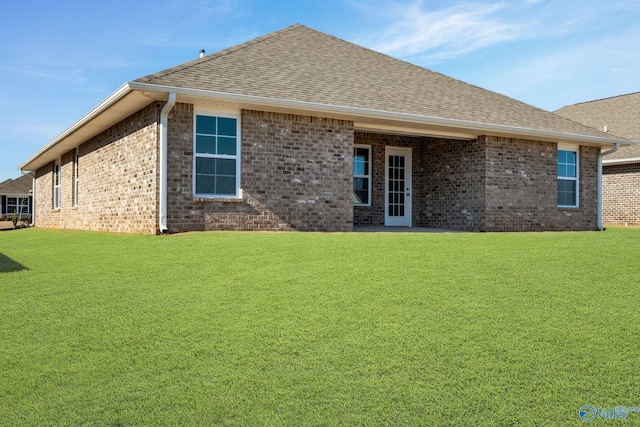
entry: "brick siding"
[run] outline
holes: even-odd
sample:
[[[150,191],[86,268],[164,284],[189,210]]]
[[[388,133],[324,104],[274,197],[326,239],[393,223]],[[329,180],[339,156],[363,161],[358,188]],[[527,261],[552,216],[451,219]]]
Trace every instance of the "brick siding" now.
[[[193,198],[193,106],[177,104],[169,118],[169,172],[168,227],[171,232],[199,230],[289,230],[350,231],[353,225],[352,186],[352,150],[354,137],[352,122],[315,117],[243,110],[241,117],[241,178],[242,200]]]
[[[155,233],[157,229],[157,172],[158,126],[161,103],[154,103],[79,146],[79,205],[73,206],[74,165],[75,150],[70,151],[61,156],[61,208],[53,210],[53,178],[54,162],[42,167],[36,173],[36,226],[46,228],[59,228],[136,233]]]
[[[355,207],[354,224],[359,225],[384,225],[384,145],[414,146],[413,187],[413,224],[425,227],[470,231],[531,231],[554,230],[593,230],[597,228],[597,147],[580,147],[580,206],[575,209],[557,208],[557,147],[555,143],[489,136],[470,141],[439,139],[424,137],[398,137],[383,135],[356,133],[356,143],[373,145],[372,207]]]
[[[385,219],[385,147],[407,147],[412,148],[412,182],[414,188],[420,188],[417,184],[419,177],[419,161],[418,154],[421,138],[417,137],[361,132],[355,132],[354,138],[355,144],[371,145],[371,162],[372,180],[370,200],[371,198],[371,206],[354,206],[354,224],[361,226],[373,226],[384,225]],[[412,197],[412,219],[415,225],[421,207],[421,197]],[[352,186],[349,193],[352,200]]]
[[[246,110],[241,111],[241,198],[236,200],[193,198],[193,133],[194,105],[177,103],[169,116],[168,139],[168,195],[167,224],[170,232],[209,230],[289,230],[350,231],[354,225],[384,225],[384,193],[385,147],[412,147],[412,222],[417,226],[473,231],[590,230],[597,226],[597,147],[580,147],[580,208],[562,209],[557,207],[557,149],[554,143],[486,136],[470,141],[355,132],[353,122],[326,118]],[[163,104],[155,102],[79,146],[80,204],[73,206],[74,149],[61,156],[62,187],[60,209],[53,209],[53,162],[41,168],[36,173],[36,225],[45,228],[62,228],[144,233],[156,233],[158,229],[158,185],[159,115]],[[353,144],[364,144],[372,146],[372,190],[370,207],[353,207]],[[617,183],[625,176],[637,180],[639,165],[633,169],[618,168]],[[613,173],[605,172],[606,184],[615,178]],[[623,217],[638,220],[638,210]],[[630,193],[637,206],[637,187]],[[614,217],[605,216],[607,222],[614,223]]]
[[[631,163],[633,164],[605,165],[603,168],[603,223],[614,225],[640,225],[640,163]]]

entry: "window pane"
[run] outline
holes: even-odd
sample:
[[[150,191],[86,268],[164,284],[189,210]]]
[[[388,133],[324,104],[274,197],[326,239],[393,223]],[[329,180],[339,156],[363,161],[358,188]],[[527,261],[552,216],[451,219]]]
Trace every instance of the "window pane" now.
[[[225,195],[235,195],[235,177],[217,176],[216,181],[216,194]]]
[[[369,175],[369,148],[354,148],[354,175]]]
[[[568,165],[566,168],[566,175],[564,176],[570,177],[574,177],[574,179],[577,175],[576,174],[576,166],[574,165]]]
[[[564,150],[558,150],[558,163],[566,163],[566,153],[568,153]]]
[[[200,134],[204,134],[215,135],[216,133],[216,117],[204,116],[196,116],[196,133]]]
[[[230,136],[234,137],[237,136],[237,123],[236,119],[230,118],[218,118],[218,135],[226,136]]]
[[[196,135],[196,152],[202,154],[216,154],[216,136],[208,136]]]
[[[577,153],[573,151],[566,151],[566,163],[575,165],[576,163],[576,157]]]
[[[236,155],[236,138],[224,137],[218,137],[218,149],[217,154],[230,155]]]
[[[369,204],[368,187],[369,178],[354,178],[354,184],[353,182],[354,192],[354,204]]]
[[[216,159],[216,175],[224,175],[233,177],[235,180],[235,171],[236,161],[231,159]]]
[[[561,206],[577,206],[577,182],[573,180],[566,180],[558,179],[558,204]]]
[[[559,162],[558,167],[558,176],[561,177],[566,177],[567,175],[567,168],[566,164],[560,164]]]
[[[215,176],[208,175],[204,175],[196,174],[196,194],[215,194]]]
[[[196,175],[214,175],[216,172],[216,159],[206,158],[196,158]]]

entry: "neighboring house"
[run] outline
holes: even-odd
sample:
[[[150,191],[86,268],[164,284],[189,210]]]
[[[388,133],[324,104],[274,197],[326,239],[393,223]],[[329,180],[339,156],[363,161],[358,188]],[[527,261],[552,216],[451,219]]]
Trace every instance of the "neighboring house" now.
[[[603,209],[602,214],[604,223],[615,225],[640,225],[640,145],[621,147],[618,151],[603,157],[603,178],[602,182],[603,200]],[[634,141],[640,141],[640,92],[565,106],[554,113],[597,129],[605,129],[612,134]]]
[[[4,216],[11,215],[15,212],[22,216],[26,216],[32,213],[33,200],[32,193],[33,177],[24,175],[16,179],[8,179],[0,184],[0,216]]]
[[[494,93],[296,24],[248,42],[127,83],[19,166],[36,175],[36,226],[147,233],[204,230],[300,230],[351,231],[354,225],[420,226],[476,231],[593,230],[599,228],[597,180],[600,150],[627,141]]]

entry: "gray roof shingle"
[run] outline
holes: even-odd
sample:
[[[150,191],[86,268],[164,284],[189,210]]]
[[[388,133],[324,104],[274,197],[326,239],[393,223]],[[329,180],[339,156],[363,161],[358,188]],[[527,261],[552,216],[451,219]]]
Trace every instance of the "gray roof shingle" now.
[[[572,134],[605,137],[603,132],[513,99],[394,58],[297,24],[230,48],[136,80],[136,82],[183,88],[190,88],[279,99],[300,101],[320,104],[409,114]]]
[[[603,129],[605,125],[610,133],[636,142],[640,141],[640,92],[628,94],[566,106],[556,111],[556,114],[597,129]],[[640,145],[625,147],[605,157],[606,160],[618,160],[636,158],[640,158]]]
[[[9,179],[0,183],[0,195],[28,195],[32,189],[32,185],[33,181],[32,177],[28,175],[24,175],[20,177],[15,179]]]

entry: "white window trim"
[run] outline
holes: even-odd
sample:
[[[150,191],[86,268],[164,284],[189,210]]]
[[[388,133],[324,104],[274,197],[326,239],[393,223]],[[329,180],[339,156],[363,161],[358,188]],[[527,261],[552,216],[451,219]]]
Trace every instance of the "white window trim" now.
[[[572,180],[576,182],[576,205],[562,205],[558,204],[558,208],[575,209],[580,207],[580,147],[576,145],[570,144],[558,144],[557,150],[571,151],[576,153],[576,178],[568,177],[563,177],[557,176],[557,180]],[[556,154],[556,175],[558,165],[557,158]]]
[[[30,202],[29,197],[19,196],[15,196],[7,195],[6,197],[4,209],[6,214],[13,214],[15,209],[19,215],[24,215],[29,213],[30,209]],[[11,204],[12,209],[9,208],[10,204],[9,203],[9,199],[16,199],[16,205]],[[25,213],[19,212],[19,208],[24,207],[25,205],[28,211]],[[20,204],[20,199],[26,200],[26,204]]]
[[[356,148],[363,148],[368,149],[368,159],[367,159],[369,167],[369,175],[359,175],[353,174],[353,178],[368,178],[368,203],[357,203],[354,201],[353,205],[355,206],[370,207],[372,204],[372,160],[372,146],[364,144],[354,144],[354,152]],[[353,168],[353,162],[352,165]]]
[[[59,210],[61,206],[61,198],[62,178],[62,174],[61,163],[59,159],[54,163],[53,192],[53,210]],[[57,184],[55,183],[57,179]]]
[[[192,179],[193,193],[194,198],[209,199],[242,199],[241,180],[241,114],[235,113],[222,112],[218,110],[214,110],[194,109],[193,122],[193,160],[192,165],[193,177]],[[196,154],[196,121],[198,115],[203,116],[207,116],[236,119],[236,133],[237,137],[236,144],[236,156],[226,155]],[[196,193],[196,159],[199,157],[229,159],[236,159],[236,193],[233,195],[222,195],[200,194]]]
[[[79,176],[78,172],[79,158],[79,149],[76,147],[74,155],[74,176],[73,199],[73,206],[76,207],[78,206],[79,198]]]

